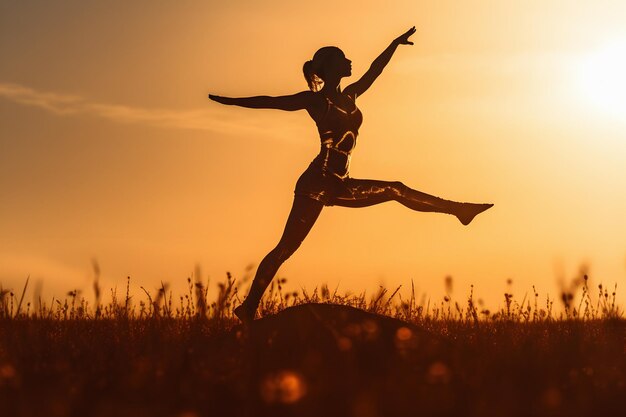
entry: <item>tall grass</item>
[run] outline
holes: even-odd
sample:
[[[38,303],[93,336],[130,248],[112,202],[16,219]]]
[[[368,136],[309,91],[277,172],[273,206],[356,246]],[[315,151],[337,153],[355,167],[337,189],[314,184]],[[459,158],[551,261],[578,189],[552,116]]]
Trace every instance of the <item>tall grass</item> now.
[[[413,280],[408,296],[403,299],[400,285],[392,291],[381,286],[375,293],[369,295],[364,291],[357,295],[350,292],[338,293],[337,288],[332,291],[324,284],[309,291],[305,289],[286,291],[286,278],[278,278],[273,281],[261,300],[259,311],[261,317],[275,314],[287,308],[308,303],[338,304],[358,308],[368,312],[392,317],[413,323],[452,321],[470,323],[501,322],[548,322],[558,320],[591,320],[624,318],[624,311],[616,302],[617,283],[612,290],[600,283],[594,293],[588,286],[588,276],[584,275],[579,293],[576,286],[561,293],[560,297],[540,296],[533,285],[531,298],[525,294],[521,300],[508,291],[503,294],[503,303],[498,309],[492,310],[483,305],[481,300],[476,301],[472,284],[468,297],[463,300],[454,300],[448,291],[441,299],[433,300],[423,295],[417,300]],[[31,319],[76,320],[137,320],[148,319],[207,320],[222,327],[230,327],[238,322],[233,313],[233,308],[241,302],[243,297],[239,282],[228,272],[225,279],[216,285],[217,289],[214,294],[209,294],[209,281],[203,282],[198,278],[187,278],[187,291],[183,294],[174,294],[167,283],[162,282],[158,290],[152,293],[141,286],[142,294],[130,294],[130,277],[127,278],[126,287],[123,297],[118,296],[117,289],[110,288],[110,301],[103,305],[101,298],[102,290],[99,283],[99,269],[96,264],[94,285],[95,304],[92,306],[79,290],[68,291],[64,299],[51,298],[49,305],[39,294],[35,307],[29,302],[23,304],[30,277],[26,281],[20,295],[11,289],[3,289],[0,284],[0,319],[17,320]],[[446,288],[451,288],[453,278],[445,277]],[[562,308],[557,312],[555,306],[557,300]]]

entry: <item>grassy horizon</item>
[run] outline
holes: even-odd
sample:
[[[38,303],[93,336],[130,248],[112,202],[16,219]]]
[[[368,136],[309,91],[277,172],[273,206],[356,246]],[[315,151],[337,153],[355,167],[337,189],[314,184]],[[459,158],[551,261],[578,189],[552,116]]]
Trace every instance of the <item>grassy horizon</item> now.
[[[452,296],[452,276],[445,277],[446,295],[439,299],[432,299],[423,293],[418,301],[412,280],[408,299],[402,299],[401,285],[392,290],[381,286],[377,292],[368,296],[366,291],[357,294],[347,291],[342,294],[330,290],[325,283],[309,292],[304,288],[290,292],[285,289],[286,278],[277,278],[272,281],[260,303],[257,318],[274,314],[286,308],[306,303],[321,303],[345,305],[411,322],[449,320],[480,322],[497,320],[527,322],[580,319],[584,320],[619,319],[624,318],[624,308],[616,303],[617,283],[610,289],[600,283],[594,292],[588,287],[588,277],[586,273],[558,296],[540,296],[533,285],[531,297],[526,293],[521,300],[511,292],[504,292],[503,297],[504,305],[492,310],[474,295],[474,285],[470,286],[469,296],[463,300],[455,300]],[[95,305],[90,305],[89,301],[77,290],[68,291],[64,300],[53,297],[49,305],[38,294],[34,294],[36,305],[24,301],[30,277],[26,279],[24,286],[19,293],[0,286],[0,319],[116,319],[120,318],[133,319],[164,317],[181,319],[204,318],[215,320],[238,321],[231,310],[243,300],[241,287],[250,277],[237,282],[228,271],[223,282],[218,282],[213,302],[209,301],[209,280],[205,283],[198,279],[187,278],[187,291],[183,294],[174,294],[167,283],[161,282],[161,287],[153,294],[140,285],[140,297],[130,293],[130,277],[127,277],[126,292],[119,296],[115,287],[110,289],[111,298],[109,304],[102,304],[102,291],[96,269],[96,277],[93,283]]]

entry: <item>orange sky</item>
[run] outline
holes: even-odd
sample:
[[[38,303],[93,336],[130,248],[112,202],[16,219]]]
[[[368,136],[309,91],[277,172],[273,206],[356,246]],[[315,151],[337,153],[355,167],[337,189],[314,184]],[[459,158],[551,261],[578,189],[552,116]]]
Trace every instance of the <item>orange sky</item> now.
[[[621,1],[411,1],[385,3],[372,1],[299,3],[290,1],[172,2],[1,1],[0,9],[0,284],[20,291],[26,277],[43,282],[44,294],[52,296],[77,287],[91,296],[92,258],[99,260],[104,285],[123,287],[129,274],[138,295],[140,285],[155,289],[162,280],[181,288],[198,263],[214,283],[229,271],[240,278],[250,262],[256,265],[278,241],[291,206],[295,181],[320,149],[315,125],[306,113],[221,106],[206,99],[208,93],[230,96],[291,94],[306,89],[301,67],[320,46],[337,45],[352,61],[355,81],[392,39],[416,24],[415,46],[400,46],[378,81],[357,101],[365,117],[351,164],[352,177],[402,181],[409,186],[450,200],[496,203],[466,228],[449,215],[414,212],[395,202],[359,209],[327,207],[300,249],[283,266],[277,275],[288,278],[290,288],[312,288],[324,282],[352,292],[373,291],[380,285],[409,287],[412,278],[418,290],[439,298],[444,292],[443,277],[453,275],[457,299],[463,299],[473,283],[477,294],[493,306],[499,305],[509,277],[519,298],[535,284],[540,293],[556,296],[559,277],[568,282],[587,264],[593,283],[617,284],[620,302],[626,301],[626,114],[613,97],[588,92],[601,79],[615,90],[603,68],[614,66],[610,60],[590,75],[591,88],[581,80],[581,71],[603,48],[626,37],[626,6]]]

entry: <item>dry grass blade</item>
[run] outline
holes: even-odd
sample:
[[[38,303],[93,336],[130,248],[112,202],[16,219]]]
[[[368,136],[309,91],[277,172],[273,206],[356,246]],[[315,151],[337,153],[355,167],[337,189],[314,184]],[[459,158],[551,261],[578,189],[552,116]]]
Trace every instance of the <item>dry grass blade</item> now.
[[[29,275],[26,280],[25,285],[22,292],[18,305],[17,311],[16,312],[15,317],[19,316],[19,315],[24,297],[28,284],[30,276],[31,275]]]

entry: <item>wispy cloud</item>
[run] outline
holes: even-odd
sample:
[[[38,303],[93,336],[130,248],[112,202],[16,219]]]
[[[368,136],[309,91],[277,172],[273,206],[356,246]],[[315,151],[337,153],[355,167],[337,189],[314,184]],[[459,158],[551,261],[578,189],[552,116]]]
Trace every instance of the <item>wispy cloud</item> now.
[[[249,115],[243,117],[230,109],[223,108],[213,103],[207,103],[207,107],[213,105],[214,109],[192,109],[186,110],[154,109],[104,103],[89,100],[81,96],[41,91],[25,86],[17,84],[0,82],[0,97],[18,104],[39,108],[59,116],[70,116],[87,115],[101,118],[120,123],[134,123],[162,127],[185,129],[203,130],[222,133],[255,134],[261,134],[275,136],[275,132],[271,132],[272,127],[259,117]]]

